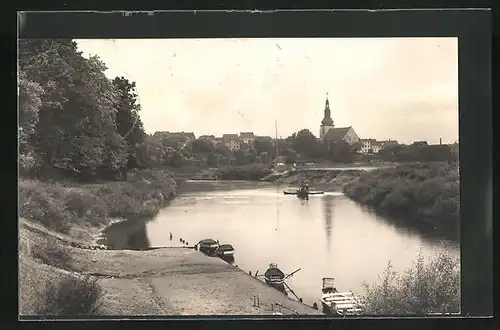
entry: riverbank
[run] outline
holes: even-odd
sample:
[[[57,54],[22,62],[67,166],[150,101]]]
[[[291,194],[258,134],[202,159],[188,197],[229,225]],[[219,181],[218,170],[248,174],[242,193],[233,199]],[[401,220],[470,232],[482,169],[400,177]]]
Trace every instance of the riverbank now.
[[[349,198],[378,212],[392,216],[393,221],[405,222],[401,224],[423,231],[431,232],[444,238],[459,241],[460,210],[459,177],[457,166],[446,164],[414,164],[410,165],[401,165],[394,168],[381,169],[360,175],[357,179],[344,184],[343,193]]]
[[[20,200],[19,245],[20,315],[27,315],[124,315],[207,315],[211,314],[256,315],[270,315],[277,310],[284,314],[322,314],[315,309],[289,298],[235,267],[217,258],[211,258],[191,249],[175,247],[143,251],[123,250],[107,250],[105,246],[96,244],[103,229],[114,221],[125,220],[132,225],[135,219],[154,216],[175,195],[177,185],[171,178],[162,174],[136,173],[129,175],[129,181],[86,185],[66,183],[53,183],[25,180],[19,182]],[[257,293],[260,297],[260,306],[254,306],[253,297]]]
[[[283,314],[322,314],[316,310],[288,297],[235,267],[217,258],[208,257],[192,249],[186,248],[165,248],[143,251],[121,250],[96,250],[84,249],[71,246],[72,237],[49,230],[26,219],[21,219],[19,260],[20,264],[20,315],[36,315],[47,289],[55,282],[61,282],[73,278],[94,277],[102,290],[102,294],[99,298],[97,315],[242,315],[272,315],[273,311],[279,311]],[[59,263],[48,264],[39,260],[40,255],[35,249],[40,246],[46,247],[50,246],[58,252]],[[254,294],[259,294],[260,306],[254,306],[253,299]]]
[[[105,182],[93,184],[82,184],[71,182],[45,182],[20,178],[18,185],[19,195],[19,257],[21,265],[19,274],[20,282],[21,302],[20,313],[26,315],[36,314],[46,309],[49,303],[45,301],[52,291],[60,289],[67,285],[82,285],[86,283],[82,278],[67,271],[67,261],[73,259],[69,249],[76,248],[92,250],[107,248],[96,243],[102,231],[112,223],[126,220],[131,222],[156,215],[176,194],[176,182],[168,175],[153,173],[139,172],[129,174],[127,182]]]

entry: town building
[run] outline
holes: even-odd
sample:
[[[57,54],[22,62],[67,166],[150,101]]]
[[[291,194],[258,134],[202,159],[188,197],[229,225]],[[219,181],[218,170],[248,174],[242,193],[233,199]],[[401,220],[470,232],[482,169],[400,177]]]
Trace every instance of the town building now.
[[[328,93],[327,95],[325,105],[324,113],[324,117],[321,122],[320,129],[320,139],[324,141],[327,147],[332,143],[344,141],[350,145],[354,145],[359,143],[360,141],[359,137],[351,126],[345,127],[336,128],[333,120],[331,117],[331,112],[329,104]]]
[[[375,153],[375,149],[379,148],[378,147],[378,144],[376,139],[369,138],[371,139],[361,139],[360,142],[360,152],[364,154],[368,154]]]
[[[226,147],[230,149],[231,151],[238,150],[242,147],[241,146],[242,141],[239,137],[238,134],[223,134],[222,139],[222,141]]]
[[[239,136],[239,137],[242,141],[244,143],[250,146],[253,146],[255,141],[256,137],[253,132],[241,132]]]
[[[367,139],[361,139],[360,142],[361,147],[359,151],[364,154],[375,154],[379,152],[383,149],[389,147],[398,145],[398,142],[395,140],[385,140],[379,141],[375,139],[371,138]]]
[[[427,141],[415,141],[413,144],[413,146],[418,147],[427,147],[428,145]]]

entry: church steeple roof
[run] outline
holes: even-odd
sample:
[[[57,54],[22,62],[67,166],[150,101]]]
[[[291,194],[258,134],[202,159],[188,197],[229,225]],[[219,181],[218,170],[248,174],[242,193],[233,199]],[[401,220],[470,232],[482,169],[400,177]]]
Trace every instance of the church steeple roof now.
[[[322,126],[333,126],[333,121],[331,117],[331,112],[329,104],[328,94],[327,92],[326,97],[324,113],[324,117],[321,123]]]

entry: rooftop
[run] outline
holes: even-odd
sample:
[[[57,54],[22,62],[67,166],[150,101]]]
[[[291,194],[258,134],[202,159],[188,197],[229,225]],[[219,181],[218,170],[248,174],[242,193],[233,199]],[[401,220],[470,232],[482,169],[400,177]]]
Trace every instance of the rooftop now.
[[[255,136],[253,132],[240,132],[240,138],[255,138]]]
[[[333,128],[329,130],[323,139],[333,141],[340,140],[345,137],[347,133],[352,127],[350,125],[349,127]]]

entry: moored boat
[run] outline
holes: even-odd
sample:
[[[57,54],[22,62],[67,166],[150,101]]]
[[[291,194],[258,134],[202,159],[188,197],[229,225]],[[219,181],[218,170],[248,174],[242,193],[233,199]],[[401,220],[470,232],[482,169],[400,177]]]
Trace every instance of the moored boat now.
[[[228,244],[221,244],[216,251],[217,256],[221,257],[226,256],[233,256],[235,252],[235,251],[232,245]]]
[[[265,283],[269,285],[283,293],[287,295],[287,291],[286,291],[284,283],[285,283],[285,274],[278,268],[277,264],[273,263],[271,263],[268,268],[264,274],[264,279]]]
[[[199,251],[207,255],[214,255],[214,254],[219,247],[219,242],[209,238],[202,240],[198,243]]]
[[[233,263],[235,259],[234,260],[234,255],[235,251],[232,245],[228,244],[221,244],[215,252],[216,255],[223,260],[229,263]]]
[[[362,311],[363,305],[360,298],[356,296],[353,292],[338,292],[334,285],[334,278],[323,278],[323,282],[322,295],[320,299],[319,299],[322,304],[323,309],[323,313],[330,315],[359,315]]]

